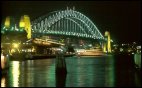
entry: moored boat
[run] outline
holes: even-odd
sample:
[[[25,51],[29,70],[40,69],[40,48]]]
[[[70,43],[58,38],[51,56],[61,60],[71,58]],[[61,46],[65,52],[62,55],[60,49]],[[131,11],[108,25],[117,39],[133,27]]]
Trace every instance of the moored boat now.
[[[85,50],[77,51],[77,55],[80,56],[101,56],[106,54],[100,49],[93,49],[87,50],[83,49]]]

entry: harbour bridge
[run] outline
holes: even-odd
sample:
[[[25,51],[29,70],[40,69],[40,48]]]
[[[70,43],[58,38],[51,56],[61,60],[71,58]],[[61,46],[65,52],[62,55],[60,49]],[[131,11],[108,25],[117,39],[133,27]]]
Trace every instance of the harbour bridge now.
[[[106,31],[105,36],[109,37],[107,39],[101,34],[99,30],[96,26],[90,19],[80,12],[71,9],[68,9],[64,10],[60,10],[51,12],[35,19],[36,20],[30,21],[30,17],[27,15],[21,16],[21,18],[19,24],[19,28],[12,27],[10,24],[10,17],[7,17],[4,25],[1,31],[2,35],[3,34],[9,31],[20,32],[24,32],[24,30],[27,34],[27,38],[28,40],[33,39],[34,43],[38,43],[42,42],[42,44],[46,44],[48,45],[50,43],[54,44],[54,43],[62,45],[64,45],[65,44],[58,41],[59,42],[47,41],[49,40],[47,36],[51,35],[58,36],[56,37],[60,38],[60,36],[65,36],[63,37],[68,38],[73,37],[74,39],[79,38],[83,38],[95,40],[101,40],[106,41],[109,43],[103,44],[102,43],[103,48],[107,44],[108,48],[107,46],[108,50],[110,47],[110,39],[109,32],[107,32]]]
[[[77,11],[71,10],[72,9],[68,10],[69,9],[62,11],[55,11],[43,16],[38,18],[35,20],[31,22],[32,26],[32,30],[33,38],[37,33],[39,36],[39,33],[44,34],[52,34],[63,35],[76,36],[89,38],[98,39],[104,39],[103,35],[102,35],[98,29],[90,19],[81,13]]]

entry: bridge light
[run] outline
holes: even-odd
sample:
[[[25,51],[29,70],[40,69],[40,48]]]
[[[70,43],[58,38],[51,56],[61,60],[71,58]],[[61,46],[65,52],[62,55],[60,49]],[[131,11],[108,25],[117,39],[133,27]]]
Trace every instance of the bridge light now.
[[[2,28],[5,29],[5,26]]]
[[[19,46],[19,44],[18,43],[14,43],[12,44],[14,48],[18,48]]]
[[[113,40],[110,41],[113,42]]]
[[[11,30],[12,32],[14,29],[14,27],[12,27]]]

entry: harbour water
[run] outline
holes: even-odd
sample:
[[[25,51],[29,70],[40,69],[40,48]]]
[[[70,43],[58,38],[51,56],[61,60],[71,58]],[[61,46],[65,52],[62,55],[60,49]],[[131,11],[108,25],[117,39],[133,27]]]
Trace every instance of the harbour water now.
[[[69,57],[65,58],[67,69],[67,74],[65,75],[60,74],[60,77],[57,78],[55,71],[55,65],[56,59],[49,59],[51,58],[45,59],[30,60],[22,61],[11,61],[9,62],[10,66],[8,70],[7,69],[7,74],[3,75],[1,79],[1,88],[2,86],[9,87],[55,87],[59,86],[70,87],[108,87],[125,86],[130,87],[128,86],[138,87],[136,86],[141,86],[141,80],[139,74],[137,74],[137,73],[132,66],[133,66],[133,63],[126,62],[123,60],[121,62],[120,58],[112,55],[108,55],[107,56],[103,56],[83,57],[79,57],[75,56],[73,57]],[[125,57],[123,58],[121,56],[121,59],[126,59]],[[132,58],[130,58],[128,56],[127,60]]]

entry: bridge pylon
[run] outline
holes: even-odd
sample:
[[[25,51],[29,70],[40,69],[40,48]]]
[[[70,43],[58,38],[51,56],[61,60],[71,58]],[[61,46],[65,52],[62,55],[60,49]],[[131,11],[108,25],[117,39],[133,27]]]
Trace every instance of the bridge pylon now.
[[[9,28],[10,26],[10,17],[8,17],[10,16],[6,17],[5,24],[4,24],[6,28]]]
[[[22,15],[20,21],[19,26],[24,28],[24,29],[27,33],[27,39],[31,39],[31,28],[30,17],[28,15],[24,15],[23,17]]]
[[[105,38],[107,38],[107,42],[104,42],[104,47],[103,48],[104,52],[112,53],[111,52],[111,43],[110,34],[107,30],[105,33]]]

